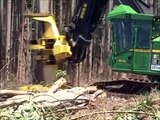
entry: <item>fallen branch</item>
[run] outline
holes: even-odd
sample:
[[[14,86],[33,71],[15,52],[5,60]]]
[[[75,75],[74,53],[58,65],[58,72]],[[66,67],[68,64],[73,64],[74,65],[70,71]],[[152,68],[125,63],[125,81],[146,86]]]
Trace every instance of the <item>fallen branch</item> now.
[[[98,97],[100,95],[104,93],[104,91],[102,90],[98,90],[93,94],[92,95],[93,100],[94,99]]]
[[[48,93],[55,93],[59,88],[67,83],[67,80],[66,79],[62,77],[63,78],[58,79],[52,86],[49,90]]]
[[[80,103],[82,103],[84,101],[89,101],[89,98],[83,97],[83,101],[82,102],[82,97],[79,95],[85,94],[87,90],[85,88],[79,87],[74,87],[76,88],[62,90],[58,91],[57,92],[53,94],[54,93],[36,93],[32,95],[18,95],[8,99],[6,101],[0,102],[0,108],[6,107],[7,106],[11,106],[17,104],[21,104],[23,102],[27,101],[31,101],[31,100],[36,103],[39,104],[40,108],[41,106],[46,107],[54,107],[61,104],[72,104],[70,105],[75,104],[71,102],[75,100]],[[66,102],[67,100],[68,102],[68,103]]]
[[[97,89],[98,91],[97,86],[90,86],[86,88],[88,92],[89,93],[93,93],[97,91]]]
[[[8,96],[22,95],[27,94],[29,93],[25,91],[11,90],[0,90],[0,96],[5,96],[3,95]]]

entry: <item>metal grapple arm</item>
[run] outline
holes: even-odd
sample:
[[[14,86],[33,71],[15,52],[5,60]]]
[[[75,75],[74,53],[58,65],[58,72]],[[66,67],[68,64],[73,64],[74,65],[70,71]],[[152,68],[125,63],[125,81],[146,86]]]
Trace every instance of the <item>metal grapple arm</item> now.
[[[83,61],[84,58],[85,60],[86,52],[86,51],[92,40],[92,33],[96,28],[103,15],[104,12],[105,14],[105,11],[109,2],[109,0],[79,0],[79,2],[76,8],[75,13],[72,20],[71,25],[68,29],[67,33],[68,33],[67,41],[68,41],[71,47],[72,55],[69,60],[76,63]],[[143,13],[150,9],[150,6],[146,4],[141,0],[113,0],[114,4],[117,5],[124,4],[129,6],[133,8],[136,12],[141,13]],[[142,7],[143,5],[143,9]]]

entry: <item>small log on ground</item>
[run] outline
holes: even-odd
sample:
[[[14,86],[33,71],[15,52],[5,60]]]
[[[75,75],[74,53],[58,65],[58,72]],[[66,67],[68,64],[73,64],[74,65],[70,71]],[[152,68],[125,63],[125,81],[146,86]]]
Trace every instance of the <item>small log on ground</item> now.
[[[22,95],[27,94],[29,93],[25,91],[11,90],[0,90],[0,96],[5,96],[3,95],[8,96]]]
[[[92,93],[92,97],[95,99],[100,96],[101,98],[106,97],[106,92],[102,90],[97,90],[93,95]]]
[[[51,93],[55,93],[59,88],[67,83],[67,80],[66,79],[62,77],[63,78],[58,79],[52,86],[49,90],[48,92]]]
[[[97,86],[90,86],[86,88],[88,92],[89,93],[93,93],[97,91],[97,89],[98,91]]]

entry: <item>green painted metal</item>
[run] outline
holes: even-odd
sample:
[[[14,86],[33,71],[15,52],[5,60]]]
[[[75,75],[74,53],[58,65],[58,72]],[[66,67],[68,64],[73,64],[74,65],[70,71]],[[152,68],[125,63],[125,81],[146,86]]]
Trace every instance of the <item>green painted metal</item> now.
[[[110,17],[108,18],[110,18],[124,14],[136,14],[138,13],[129,6],[128,6],[121,4],[123,5],[120,5],[112,11],[110,12],[108,16]]]
[[[154,39],[153,38],[153,42],[160,42],[160,37],[158,37]]]
[[[156,50],[160,50],[160,37],[159,37],[155,39],[154,39],[152,43],[152,48],[154,48]]]
[[[159,17],[152,15],[140,14],[135,12],[131,7],[125,5],[121,5],[117,7],[114,10],[109,13],[108,17],[111,22],[112,38],[112,53],[110,57],[109,58],[109,63],[114,71],[140,74],[149,75],[160,75],[160,17]]]
[[[117,7],[112,11],[108,14],[108,17],[110,20],[115,19],[120,19],[118,18],[124,19],[122,18],[127,19],[127,18],[130,19],[135,19],[148,20],[152,20],[153,19],[153,15],[150,14],[146,15],[139,13],[138,13],[129,6],[125,5],[121,4],[123,5],[120,5]]]

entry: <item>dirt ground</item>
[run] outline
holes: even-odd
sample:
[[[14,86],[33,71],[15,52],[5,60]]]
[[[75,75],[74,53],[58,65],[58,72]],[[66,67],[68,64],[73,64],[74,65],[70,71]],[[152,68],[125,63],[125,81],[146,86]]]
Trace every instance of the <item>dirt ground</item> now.
[[[154,113],[154,109],[155,109],[159,112],[158,113],[156,113],[160,115],[160,92],[158,91],[152,91],[151,93],[147,93],[139,95],[120,94],[118,93],[110,93],[106,92],[106,93],[107,94],[102,97],[100,97],[93,102],[91,102],[87,108],[80,110],[77,112],[72,116],[72,120],[160,120],[159,118],[155,118],[149,113]],[[140,114],[141,112],[143,113],[144,111],[144,114]],[[153,111],[151,110],[152,108],[153,110]]]

